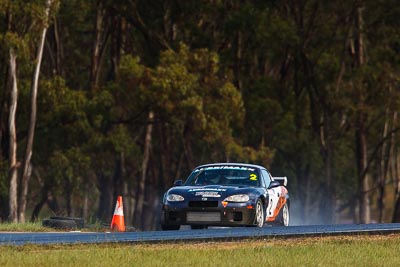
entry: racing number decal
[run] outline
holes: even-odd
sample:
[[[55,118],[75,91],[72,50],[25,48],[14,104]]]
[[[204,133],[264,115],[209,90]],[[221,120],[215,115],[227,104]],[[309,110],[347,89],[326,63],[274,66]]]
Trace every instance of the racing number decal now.
[[[273,204],[272,206],[273,202],[273,200],[271,197],[269,200],[268,210],[268,214],[267,217],[271,217],[273,214]]]
[[[268,212],[267,217],[267,221],[274,221],[279,212],[283,206],[286,202],[286,198],[287,190],[283,187],[279,187],[277,188],[273,188],[266,191],[268,191],[269,199],[269,203],[267,209]]]
[[[255,174],[250,174],[250,180],[255,181],[257,181],[257,175]]]
[[[269,198],[269,202],[267,210],[268,210],[267,219],[268,220],[272,220],[276,217],[277,213],[277,207],[279,199],[278,195],[281,190],[280,188],[274,188],[267,190],[268,192]]]

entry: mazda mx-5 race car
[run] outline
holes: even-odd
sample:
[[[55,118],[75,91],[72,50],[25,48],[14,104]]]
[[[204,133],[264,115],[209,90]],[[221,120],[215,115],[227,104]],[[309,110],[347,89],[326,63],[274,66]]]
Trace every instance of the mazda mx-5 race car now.
[[[232,163],[217,163],[199,166],[195,168],[184,183],[180,180],[174,182],[174,186],[164,194],[161,217],[161,229],[166,230],[178,230],[181,225],[190,225],[192,229],[201,229],[210,226],[252,226],[263,227],[266,223],[285,226],[289,226],[289,195],[286,187],[287,181],[286,177],[272,177],[267,169],[259,165]]]

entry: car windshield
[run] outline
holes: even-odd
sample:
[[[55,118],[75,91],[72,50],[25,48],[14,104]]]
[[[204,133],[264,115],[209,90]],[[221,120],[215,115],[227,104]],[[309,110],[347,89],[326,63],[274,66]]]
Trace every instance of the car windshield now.
[[[260,179],[258,170],[254,168],[233,166],[210,166],[212,167],[207,167],[195,169],[188,178],[185,183],[186,186],[195,186],[216,185],[239,186],[260,186]]]

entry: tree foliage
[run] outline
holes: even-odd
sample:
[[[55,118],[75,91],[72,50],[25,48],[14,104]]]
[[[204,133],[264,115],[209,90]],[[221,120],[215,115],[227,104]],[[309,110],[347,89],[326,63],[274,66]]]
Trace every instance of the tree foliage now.
[[[265,165],[277,176],[288,175],[294,223],[400,221],[399,138],[399,19],[400,9],[395,1],[265,1],[246,2],[224,1],[144,1],[72,0],[54,2],[50,14],[38,92],[38,113],[32,158],[32,175],[28,197],[28,212],[33,221],[50,214],[83,216],[87,219],[107,221],[111,217],[116,197],[123,194],[127,221],[142,229],[156,229],[160,202],[163,192],[177,179],[183,179],[195,165],[212,162],[245,162]],[[9,48],[16,52],[19,93],[17,116],[18,161],[22,161],[29,123],[31,82],[40,30],[46,21],[43,15],[45,1],[16,1],[0,0],[0,111],[0,155],[0,220],[7,220],[9,146],[8,118],[10,106],[11,81],[9,59]],[[139,199],[144,199],[143,210],[135,210]],[[371,211],[369,218],[361,215],[367,206]]]

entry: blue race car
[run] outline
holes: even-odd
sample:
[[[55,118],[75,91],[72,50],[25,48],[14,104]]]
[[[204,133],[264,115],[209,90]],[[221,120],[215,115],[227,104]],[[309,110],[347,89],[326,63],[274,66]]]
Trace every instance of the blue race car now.
[[[178,230],[181,225],[190,225],[192,229],[201,229],[210,226],[252,226],[263,227],[266,223],[285,226],[289,226],[289,210],[290,204],[288,191],[286,187],[287,181],[286,177],[272,177],[266,168],[258,165],[235,163],[216,163],[199,166],[195,168],[184,183],[180,180],[174,182],[174,186],[164,193],[161,217],[161,229],[166,230]]]

